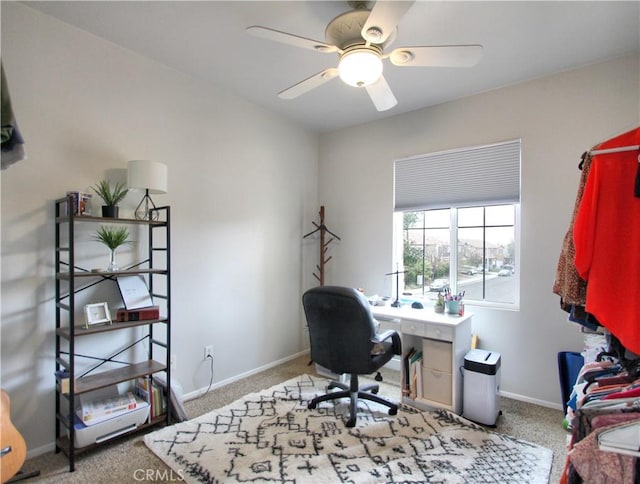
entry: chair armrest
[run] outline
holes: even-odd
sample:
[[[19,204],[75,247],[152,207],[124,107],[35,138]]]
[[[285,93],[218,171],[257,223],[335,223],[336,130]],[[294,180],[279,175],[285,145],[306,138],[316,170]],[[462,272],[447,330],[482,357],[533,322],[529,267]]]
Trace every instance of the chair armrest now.
[[[400,335],[396,331],[392,330],[388,330],[381,333],[376,334],[373,340],[374,343],[381,343],[391,338],[393,353],[397,355],[400,355],[402,351],[401,348],[401,342]]]

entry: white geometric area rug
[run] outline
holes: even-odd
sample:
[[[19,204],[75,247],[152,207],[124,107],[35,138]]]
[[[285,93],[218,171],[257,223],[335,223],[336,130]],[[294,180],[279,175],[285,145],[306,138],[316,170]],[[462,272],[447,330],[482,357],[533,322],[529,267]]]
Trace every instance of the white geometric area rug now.
[[[326,379],[303,375],[276,386],[244,397],[226,406],[194,419],[161,429],[145,436],[145,444],[187,482],[224,483],[396,483],[548,483],[552,460],[552,451],[534,444],[489,431],[447,411],[421,412],[403,405],[395,416],[388,416],[386,408],[374,402],[360,400],[356,427],[347,428],[344,423],[349,413],[347,399],[324,402],[311,411],[306,405],[314,396],[325,393]]]

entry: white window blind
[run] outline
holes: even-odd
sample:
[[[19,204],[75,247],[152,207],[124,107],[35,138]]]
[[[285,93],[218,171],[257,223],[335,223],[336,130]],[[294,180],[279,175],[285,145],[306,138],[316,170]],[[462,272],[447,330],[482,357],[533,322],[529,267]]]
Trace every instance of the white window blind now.
[[[516,140],[483,146],[443,151],[395,161],[394,173],[394,211],[406,211],[465,206],[480,204],[487,205],[497,203],[518,203],[520,199],[520,174],[521,140]]]

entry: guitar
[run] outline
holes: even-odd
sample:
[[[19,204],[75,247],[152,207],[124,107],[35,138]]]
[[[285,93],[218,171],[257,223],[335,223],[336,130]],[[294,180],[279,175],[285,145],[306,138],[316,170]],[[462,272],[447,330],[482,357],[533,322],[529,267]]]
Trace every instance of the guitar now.
[[[10,402],[8,394],[4,390],[0,390],[0,479],[3,484],[13,477],[21,469],[26,457],[26,444],[24,439],[12,423],[10,419]]]

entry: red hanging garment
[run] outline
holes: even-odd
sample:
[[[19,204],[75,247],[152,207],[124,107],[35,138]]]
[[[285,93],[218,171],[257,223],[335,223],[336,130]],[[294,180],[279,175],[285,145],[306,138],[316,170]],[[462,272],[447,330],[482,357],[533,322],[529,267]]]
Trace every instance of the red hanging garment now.
[[[640,355],[640,199],[634,196],[634,184],[639,161],[639,150],[635,150],[595,155],[574,225],[575,265],[581,278],[587,281],[586,311],[594,315],[601,324],[614,334],[627,349]],[[628,146],[640,145],[640,127],[602,143],[597,147],[597,151]]]

